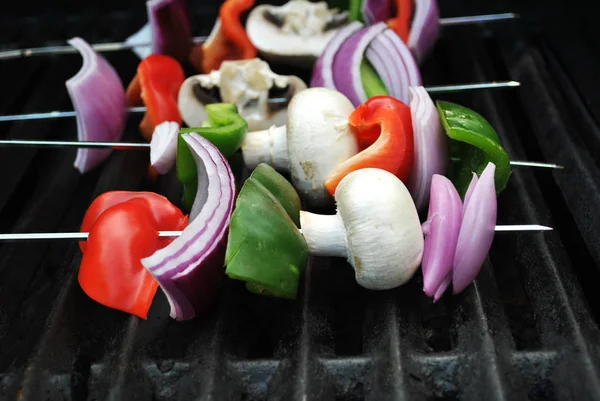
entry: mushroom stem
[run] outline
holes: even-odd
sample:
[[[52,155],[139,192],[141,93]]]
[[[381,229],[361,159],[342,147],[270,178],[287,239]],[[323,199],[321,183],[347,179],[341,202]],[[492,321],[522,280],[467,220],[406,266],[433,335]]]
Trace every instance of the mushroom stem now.
[[[331,256],[348,258],[346,244],[346,231],[342,219],[338,214],[334,215],[325,215],[315,214],[304,211],[300,211],[300,221],[302,229],[302,233],[308,246],[309,254],[316,256]]]
[[[289,159],[287,147],[286,125],[277,127],[273,126],[266,130],[252,132],[248,132],[242,145],[242,151],[245,164],[247,168],[252,170],[261,163],[265,163],[282,172],[289,172]]]

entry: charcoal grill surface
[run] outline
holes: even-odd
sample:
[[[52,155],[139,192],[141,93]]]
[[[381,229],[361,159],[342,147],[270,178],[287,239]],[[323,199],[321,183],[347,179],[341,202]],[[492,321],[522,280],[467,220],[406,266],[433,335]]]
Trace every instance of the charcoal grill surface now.
[[[13,400],[439,400],[600,400],[600,344],[598,292],[600,260],[600,174],[597,154],[600,149],[600,32],[597,28],[597,9],[582,2],[439,0],[442,16],[514,11],[522,13],[521,22],[445,29],[431,58],[423,66],[424,82],[431,85],[513,79],[523,82],[520,89],[435,96],[477,109],[493,123],[511,158],[561,163],[566,170],[554,172],[516,169],[505,192],[499,198],[499,224],[540,223],[557,228],[548,234],[505,234],[496,236],[489,258],[474,285],[457,297],[447,295],[435,306],[423,295],[420,276],[402,288],[384,292],[370,292],[355,285],[352,269],[340,259],[313,258],[304,277],[299,300],[292,302],[258,297],[248,293],[240,283],[228,281],[215,307],[208,315],[182,324],[168,318],[168,305],[160,290],[146,321],[98,305],[85,296],[76,280],[81,256],[76,243],[0,243],[0,399]],[[153,183],[144,179],[148,157],[146,152],[117,152],[100,168],[82,177],[72,168],[73,150],[0,149],[0,232],[76,231],[89,204],[98,194],[110,190],[154,190],[178,204],[180,189],[172,174]],[[121,40],[144,23],[144,2],[78,2],[76,6],[64,0],[28,7],[26,1],[15,5],[21,12],[0,14],[0,45],[7,48],[56,44],[76,34],[92,42]],[[0,114],[10,114],[72,108],[63,83],[81,67],[78,55],[0,61]],[[76,127],[74,119],[2,123],[1,138],[75,139]],[[195,34],[208,34],[215,17],[215,1],[190,0]],[[135,72],[136,58],[128,52],[106,55],[126,84]],[[136,127],[140,117],[130,117],[125,139],[139,140]],[[277,67],[279,72],[301,73]]]

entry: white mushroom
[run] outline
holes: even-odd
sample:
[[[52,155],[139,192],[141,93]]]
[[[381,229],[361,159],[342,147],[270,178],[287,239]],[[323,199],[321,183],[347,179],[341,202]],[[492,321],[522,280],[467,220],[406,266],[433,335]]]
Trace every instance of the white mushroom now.
[[[266,129],[272,125],[284,125],[288,116],[286,110],[289,100],[297,93],[306,89],[306,85],[300,78],[293,76],[284,76],[273,73],[266,62],[258,59],[230,61],[222,63],[220,70],[205,74],[193,76],[185,80],[179,91],[178,100],[178,106],[184,122],[191,127],[199,127],[207,118],[204,108],[206,104],[221,102],[232,103],[236,105],[240,114],[248,123],[249,132]]]
[[[293,184],[303,199],[311,206],[322,207],[330,205],[333,200],[324,188],[323,183],[339,164],[358,153],[358,146],[355,136],[351,133],[347,120],[354,109],[352,103],[342,94],[334,90],[325,88],[311,88],[297,94],[292,100],[288,108],[288,120],[286,128],[276,128],[247,135],[242,150],[246,166],[251,169],[261,162],[269,164],[283,172],[290,172]]]
[[[301,211],[300,216],[302,231],[308,245],[309,251],[313,255],[345,257],[354,269],[358,284],[368,289],[383,290],[394,288],[406,283],[415,273],[421,262],[424,246],[424,241],[418,214],[411,196],[404,184],[394,175],[384,170],[367,168],[352,172],[341,181],[336,190],[337,215],[320,215]]]
[[[249,15],[246,26],[246,30],[251,41],[263,57],[270,60],[290,63],[311,67],[324,50],[327,44],[342,26],[348,22],[348,13],[333,9],[329,9],[326,2],[318,2],[314,3],[306,0],[292,0],[282,6],[262,5],[255,8]]]

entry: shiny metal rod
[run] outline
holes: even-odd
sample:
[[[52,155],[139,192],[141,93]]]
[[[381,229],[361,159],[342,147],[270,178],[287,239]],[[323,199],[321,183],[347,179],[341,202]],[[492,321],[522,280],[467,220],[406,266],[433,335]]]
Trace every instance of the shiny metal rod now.
[[[465,91],[514,87],[520,86],[520,82],[516,81],[499,81],[495,82],[440,86],[434,86],[424,88],[431,93],[451,93]],[[0,116],[0,122],[25,121],[32,120],[65,118],[72,117],[76,117],[76,111],[50,111],[46,112],[24,114],[8,115]],[[286,102],[290,100],[286,98],[272,98],[268,100],[268,104],[278,104]],[[127,110],[131,113],[145,113],[146,107],[132,107]]]
[[[12,146],[49,147],[64,147],[87,148],[108,148],[128,150],[145,150],[150,148],[150,143],[139,143],[117,142],[105,142],[83,141],[58,141],[36,140],[12,140],[0,140],[0,147],[5,146]]]
[[[550,163],[533,162],[525,161],[512,161],[510,162],[511,166],[535,167],[543,168],[560,169],[564,169],[564,166]]]
[[[453,26],[484,23],[494,22],[519,18],[519,15],[514,13],[502,13],[498,14],[477,15],[458,17],[444,18],[440,18],[439,22],[441,26]]]
[[[0,234],[0,241],[24,241],[47,240],[87,240],[89,233],[85,232],[56,232],[54,233],[16,233]],[[550,231],[554,228],[541,225],[498,225],[494,228],[496,232],[535,232]],[[159,238],[175,238],[181,236],[183,231],[159,231]]]
[[[87,240],[89,233],[85,232],[56,232],[54,233],[20,233],[0,234],[0,241],[19,241],[42,240]],[[182,233],[182,231],[159,231],[159,238],[174,238],[179,237]]]
[[[16,146],[47,147],[88,148],[112,148],[118,150],[144,150],[150,148],[150,143],[114,142],[75,141],[58,141],[36,140],[24,140],[8,139],[6,140],[0,140],[0,147],[6,146],[7,147]],[[564,167],[556,164],[525,161],[510,161],[511,166],[533,167],[538,168],[563,169]],[[455,161],[460,160],[456,158],[451,159]]]
[[[51,46],[0,51],[0,60],[31,57],[36,56],[42,56],[58,54],[67,54],[78,53],[75,49],[68,45],[56,45]],[[441,26],[453,26],[494,22],[518,18],[519,16],[514,13],[502,13],[500,14],[492,14],[445,18],[440,18],[439,22]],[[152,43],[146,42],[129,43],[121,42],[109,42],[105,43],[91,44],[95,51],[100,52],[112,52],[133,49],[131,48],[150,47]],[[208,36],[199,36],[193,38],[193,43],[202,43],[207,40]]]
[[[49,112],[45,112],[25,114],[9,115],[0,116],[0,122],[19,121],[35,120],[44,119],[54,119],[63,118],[76,117],[76,111],[51,111]],[[133,113],[142,113],[146,111],[146,107],[133,107],[128,109],[128,112]]]
[[[447,85],[439,86],[430,86],[425,88],[427,92],[432,93],[449,93],[474,90],[493,89],[508,88],[517,87],[521,86],[521,82],[511,80],[509,81],[501,81],[484,83],[464,84]]]

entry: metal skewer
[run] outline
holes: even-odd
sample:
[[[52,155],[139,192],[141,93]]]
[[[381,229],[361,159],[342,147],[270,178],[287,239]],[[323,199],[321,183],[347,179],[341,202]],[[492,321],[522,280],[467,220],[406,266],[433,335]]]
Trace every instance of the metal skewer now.
[[[0,60],[59,54],[67,54],[78,53],[75,49],[68,45],[51,46],[0,51]],[[445,18],[440,18],[439,22],[441,26],[453,26],[494,22],[518,18],[519,16],[514,13],[502,13],[500,14],[492,14]],[[98,52],[111,52],[151,46],[151,42],[136,42],[132,43],[120,42],[110,42],[104,43],[92,44],[92,48]],[[199,36],[192,39],[195,44],[204,42],[209,38],[206,36]]]
[[[448,93],[464,91],[488,89],[494,89],[516,87],[521,86],[519,81],[502,81],[482,83],[464,84],[426,87],[425,89],[431,93]],[[76,117],[77,113],[74,111],[50,111],[46,112],[24,114],[8,115],[0,116],[0,122],[23,121],[29,120],[50,119]],[[286,98],[270,98],[267,103],[274,104],[278,104],[286,102],[290,100]],[[128,113],[145,113],[146,107],[133,107],[128,109]]]
[[[150,143],[120,142],[105,142],[83,141],[58,141],[36,140],[17,140],[10,139],[6,140],[0,140],[0,147],[5,146],[17,146],[46,147],[87,148],[111,148],[117,150],[146,150],[151,148]],[[551,163],[534,162],[526,161],[510,161],[511,166],[517,166],[556,169],[564,169],[563,166]]]
[[[54,233],[16,233],[0,234],[0,241],[22,241],[45,240],[87,240],[89,233],[85,232],[56,232]],[[554,230],[551,226],[533,225],[498,225],[494,228],[496,232],[540,232]],[[160,231],[158,234],[159,238],[175,238],[181,236],[184,231]]]

